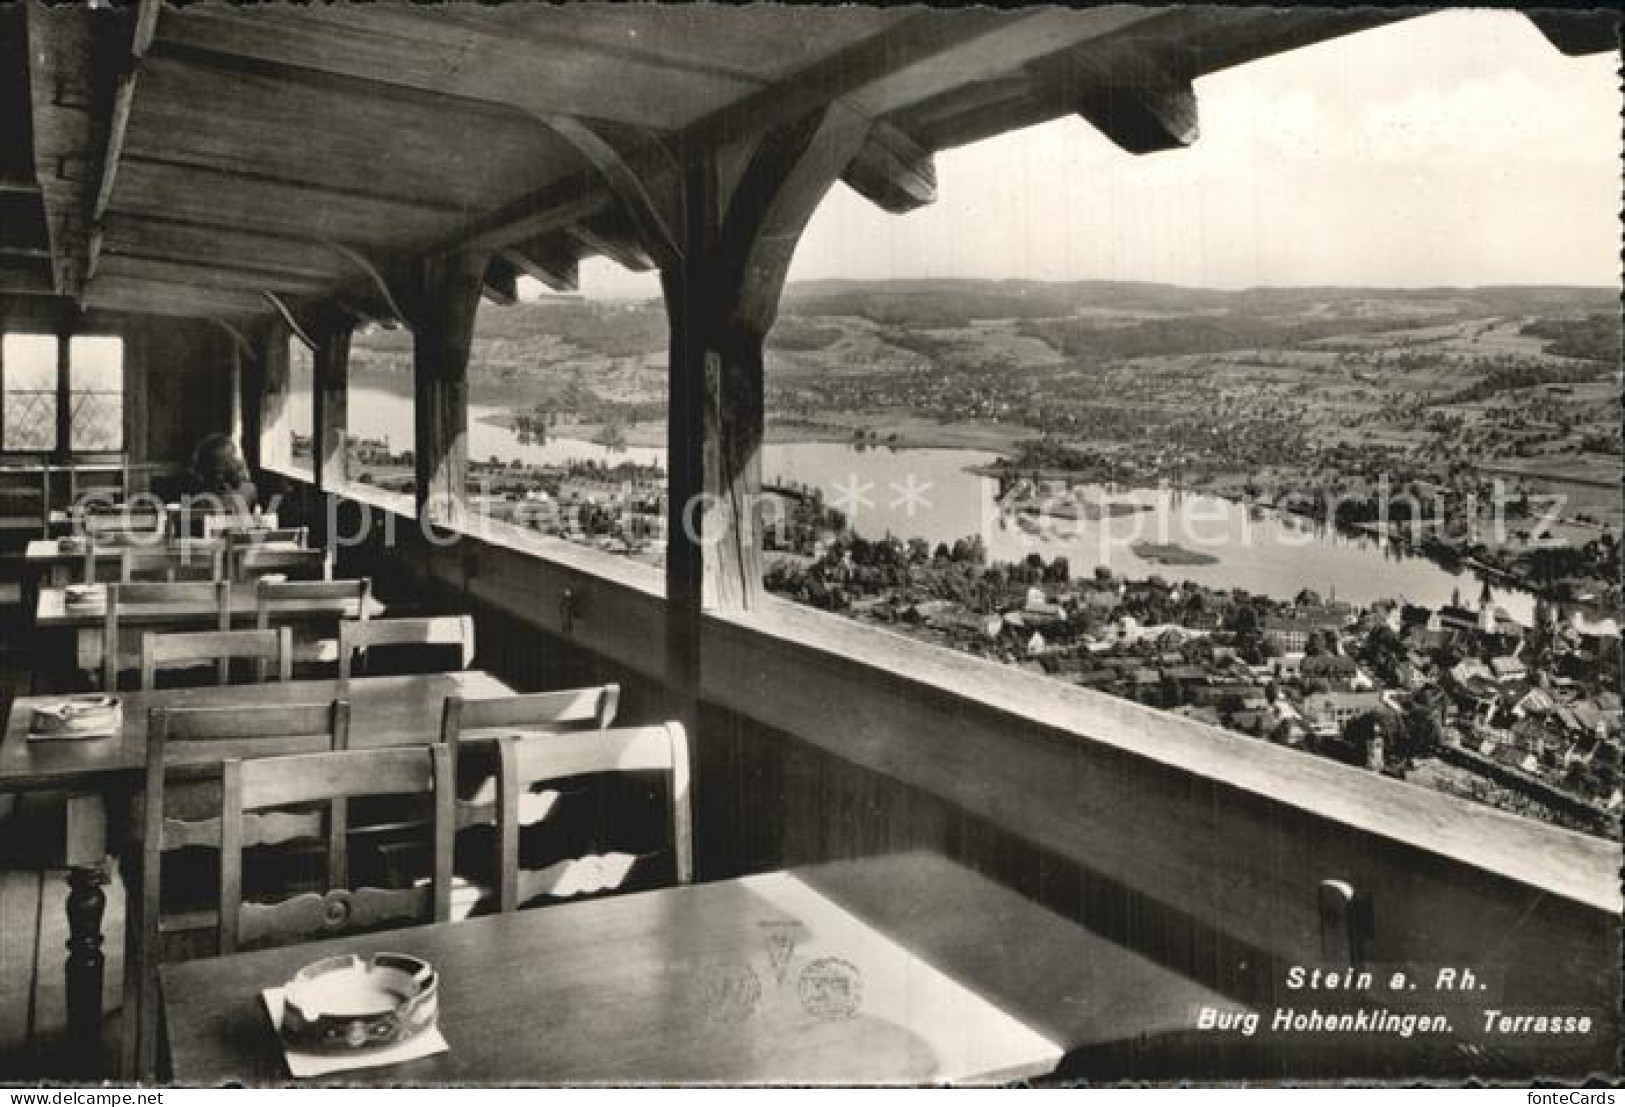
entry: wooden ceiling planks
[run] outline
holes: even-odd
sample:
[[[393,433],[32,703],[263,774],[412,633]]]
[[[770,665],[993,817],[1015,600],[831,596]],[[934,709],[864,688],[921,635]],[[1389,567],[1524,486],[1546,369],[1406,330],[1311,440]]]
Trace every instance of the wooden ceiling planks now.
[[[297,275],[320,278],[336,283],[353,269],[331,247],[321,242],[298,237],[257,233],[235,225],[180,221],[168,216],[141,216],[114,211],[109,217],[107,231],[109,253],[121,252],[166,260],[230,266],[248,258],[256,265]]]
[[[273,290],[314,299],[346,289],[363,274],[322,240],[332,239],[386,267],[471,246],[499,251],[494,294],[503,296],[519,270],[570,288],[583,247],[647,265],[648,234],[631,232],[603,166],[561,135],[560,118],[608,141],[643,187],[658,191],[689,149],[748,149],[753,139],[838,99],[874,124],[846,179],[887,210],[905,211],[933,198],[932,152],[1080,110],[1128,148],[1157,149],[1195,136],[1190,80],[1205,73],[1412,14],[1333,9],[1050,7],[1027,10],[594,4],[422,6],[389,0],[373,4],[167,7],[162,12],[130,108],[102,229],[95,219],[99,151],[107,149],[120,67],[94,64],[140,40],[131,13],[27,6],[33,182],[23,165],[0,160],[6,196],[43,201],[57,288],[74,290],[96,238],[111,269],[94,302],[136,311],[187,288],[200,291],[199,314],[265,314],[265,301],[240,294],[262,277]],[[42,234],[25,241],[27,217],[0,204],[0,241],[24,270],[37,261]],[[626,133],[660,137],[664,145],[627,143]]]
[[[182,261],[133,253],[104,252],[98,268],[98,276],[123,277],[136,281],[150,279],[196,287],[256,293],[261,290],[303,295],[314,295],[324,292],[338,282],[332,277],[302,274],[255,264],[251,260],[229,259],[206,261]]]
[[[534,121],[517,112],[495,111],[486,105],[473,112],[455,102],[435,112],[390,96],[388,86],[372,86],[379,94],[344,94],[302,80],[296,75],[222,68],[163,55],[161,41],[150,63],[128,141],[132,153],[205,162],[223,169],[360,190],[371,188],[423,197],[430,203],[487,208],[512,195],[516,188],[534,187],[576,165],[573,152]]]
[[[180,220],[231,224],[265,235],[339,239],[398,249],[436,234],[449,223],[452,209],[434,208],[291,182],[263,180],[249,184],[234,175],[181,168],[131,158],[122,169],[112,211],[120,213],[165,216]]]
[[[752,88],[745,77],[652,64],[629,49],[585,44],[568,35],[555,41],[527,29],[545,10],[525,4],[509,11],[486,7],[465,16],[443,6],[424,13],[387,7],[273,8],[236,9],[217,7],[190,9],[165,22],[160,48],[177,46],[213,50],[310,72],[321,72],[372,83],[384,94],[405,89],[532,110],[558,111],[595,119],[617,120],[657,129],[672,129]],[[683,81],[684,94],[672,95],[673,80]],[[615,81],[602,80],[605,72],[615,72]]]
[[[218,316],[248,318],[267,314],[268,303],[258,293],[203,287],[193,282],[179,283],[147,277],[134,278],[104,274],[86,287],[83,302],[87,307],[144,314],[180,317],[201,317]]]

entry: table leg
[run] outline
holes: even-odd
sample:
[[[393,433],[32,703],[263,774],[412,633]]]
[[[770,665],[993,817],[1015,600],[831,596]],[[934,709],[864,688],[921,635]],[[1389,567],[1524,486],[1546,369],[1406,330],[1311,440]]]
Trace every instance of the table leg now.
[[[87,1064],[99,1064],[102,1021],[102,1002],[104,963],[102,925],[107,900],[103,888],[109,879],[104,867],[99,865],[73,867],[68,874],[69,893],[65,904],[70,937],[66,945],[68,955],[65,965],[65,996],[68,1044],[73,1054]]]

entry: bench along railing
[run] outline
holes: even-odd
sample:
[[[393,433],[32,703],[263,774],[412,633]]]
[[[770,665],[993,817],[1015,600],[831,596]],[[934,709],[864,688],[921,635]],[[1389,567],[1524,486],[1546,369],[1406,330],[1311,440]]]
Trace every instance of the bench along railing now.
[[[1606,1021],[1617,1006],[1621,852],[1618,844],[1566,831],[794,605],[770,600],[761,611],[706,618],[701,637],[702,700],[747,742],[779,735],[878,777],[1076,870],[1082,880],[1130,890],[1144,905],[1223,937],[1216,958],[1263,958],[1253,974],[1284,989],[1290,968],[1350,954],[1375,965],[1470,969],[1509,1007],[1583,1009]],[[496,523],[442,546],[428,543],[410,520],[398,520],[389,560],[478,608],[493,610],[544,641],[660,682],[664,609],[657,572],[624,559]],[[702,747],[695,776],[701,875],[741,859],[707,859],[707,820],[736,819],[749,803],[707,775],[708,757]],[[894,817],[872,794],[866,808],[839,817],[873,821]],[[1330,888],[1347,890],[1346,918],[1329,920]],[[780,818],[783,808],[757,802],[756,818]],[[804,806],[794,818],[837,818]],[[370,542],[357,553],[382,553]]]

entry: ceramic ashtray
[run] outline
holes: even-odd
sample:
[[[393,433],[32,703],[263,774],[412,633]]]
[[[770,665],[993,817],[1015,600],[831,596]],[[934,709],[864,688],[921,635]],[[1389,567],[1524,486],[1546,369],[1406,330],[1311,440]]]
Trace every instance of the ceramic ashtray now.
[[[352,954],[328,958],[305,966],[286,984],[280,1032],[287,1043],[304,1051],[333,1052],[377,1048],[402,1042],[434,1026],[438,1015],[438,976],[430,963],[402,954],[378,953],[368,959]]]
[[[39,734],[68,736],[83,733],[101,735],[117,728],[120,714],[120,701],[117,697],[101,695],[76,696],[53,703],[35,707],[32,712],[31,732]]]

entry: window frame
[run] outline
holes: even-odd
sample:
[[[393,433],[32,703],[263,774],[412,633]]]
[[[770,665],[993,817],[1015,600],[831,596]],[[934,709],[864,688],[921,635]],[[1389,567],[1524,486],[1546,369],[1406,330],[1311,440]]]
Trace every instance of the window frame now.
[[[60,350],[58,403],[60,411],[66,405],[64,413],[59,416],[59,451],[65,459],[80,461],[122,460],[128,454],[128,401],[129,371],[127,355],[129,343],[122,334],[102,331],[77,332],[59,337]],[[115,448],[77,448],[73,442],[73,402],[72,342],[81,339],[113,339],[119,342],[119,442]],[[109,395],[103,390],[80,390],[84,394]]]
[[[41,329],[19,328],[0,332],[0,340],[14,336],[51,339],[55,345],[55,423],[52,446],[40,448],[14,448],[7,437],[3,410],[0,406],[0,458],[12,459],[35,459],[46,464],[68,464],[78,462],[122,462],[128,454],[128,342],[123,334],[105,331],[57,332]],[[119,444],[116,448],[91,448],[77,449],[73,446],[71,344],[74,338],[111,338],[120,341]],[[0,349],[0,405],[5,402],[7,374],[4,353]]]

